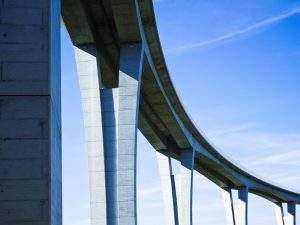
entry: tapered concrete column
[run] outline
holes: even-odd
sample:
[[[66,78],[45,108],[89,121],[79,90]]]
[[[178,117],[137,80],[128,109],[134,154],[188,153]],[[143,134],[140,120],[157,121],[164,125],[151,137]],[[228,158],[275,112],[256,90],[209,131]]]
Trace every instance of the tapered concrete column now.
[[[279,203],[274,203],[274,208],[276,219],[277,225],[285,225],[284,220],[284,214],[283,207],[281,202],[277,202]]]
[[[179,224],[182,225],[192,225],[192,210],[193,188],[193,179],[194,163],[194,159],[195,153],[194,149],[186,149],[181,151],[181,165],[182,165],[179,177],[176,180],[176,190],[178,202],[178,206]]]
[[[238,200],[236,214],[236,219],[237,225],[248,225],[248,189],[247,187],[243,187],[239,189],[238,190]]]
[[[82,102],[84,121],[85,132],[88,154],[89,173],[90,191],[91,217],[91,224],[94,225],[107,224],[106,207],[106,187],[105,172],[104,155],[102,119],[100,95],[100,87],[97,64],[97,54],[96,49],[92,46],[83,46],[79,48],[74,47],[77,64],[77,68],[80,88]]]
[[[284,224],[287,225],[296,225],[296,206],[295,202],[288,202],[287,205],[287,214],[288,215],[284,216]]]
[[[118,137],[117,160],[117,189],[118,211],[118,225],[132,225],[137,224],[136,187],[136,161],[137,139],[138,117],[139,106],[140,88],[144,52],[141,44],[122,46],[120,54],[119,81],[119,86],[118,125],[117,139]]]
[[[140,84],[142,71],[143,53],[142,45],[138,44],[125,46],[121,48],[120,61],[119,84],[119,88],[107,88],[105,89],[101,87],[101,76],[98,72],[97,53],[95,47],[91,46],[82,46],[75,49],[81,93],[84,116],[86,139],[88,145],[89,165],[92,225],[97,225],[103,224],[112,225],[136,225],[136,157],[137,127],[140,90]]]
[[[117,143],[118,116],[119,95],[119,91],[117,87],[112,89],[100,89],[101,97],[101,105],[103,133],[103,139],[105,166],[106,195],[107,209],[107,225],[116,225],[118,221],[117,206]]]
[[[0,28],[1,32],[0,43],[0,178],[0,224],[7,225],[62,225],[61,184],[61,99],[60,58],[60,0],[1,0],[0,5]]]
[[[225,213],[227,224],[228,225],[236,225],[235,218],[234,206],[233,204],[232,193],[231,188],[221,188],[222,195],[224,204]]]
[[[98,73],[97,52],[94,46],[82,46],[75,49],[84,116],[86,139],[88,145],[89,165],[91,207],[92,225],[106,224],[111,225],[119,225],[136,224],[136,150],[138,118],[141,75],[142,75],[143,51],[141,44],[134,44],[121,47],[119,81],[119,87],[102,89],[100,79],[101,75]]]
[[[164,155],[158,152],[157,153],[157,158],[159,169],[162,186],[162,190],[165,208],[165,212],[167,221],[167,225],[178,225],[178,212],[177,203],[176,190],[174,176],[172,169],[172,165],[170,157]]]

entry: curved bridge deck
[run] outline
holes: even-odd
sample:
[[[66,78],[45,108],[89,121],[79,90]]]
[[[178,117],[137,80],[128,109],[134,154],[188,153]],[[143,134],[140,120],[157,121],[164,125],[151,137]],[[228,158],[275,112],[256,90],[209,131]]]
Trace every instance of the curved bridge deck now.
[[[89,60],[95,60],[93,66],[98,68],[99,95],[106,90],[118,90],[123,85],[122,80],[122,66],[124,51],[133,46],[141,46],[141,59],[140,63],[141,77],[137,79],[138,83],[136,97],[139,103],[135,109],[138,113],[135,124],[155,149],[167,157],[171,157],[180,161],[185,168],[198,171],[224,190],[236,189],[240,191],[240,199],[243,199],[243,193],[253,193],[278,204],[286,202],[292,206],[300,203],[300,194],[277,186],[259,178],[236,165],[221,154],[215,148],[196,127],[183,107],[176,93],[169,74],[162,50],[156,25],[152,0],[133,1],[129,0],[87,0],[83,1],[77,0],[63,0],[62,9],[62,16],[66,27],[74,45],[81,51],[87,52],[92,56]],[[77,56],[78,70],[84,70],[80,65],[83,59]],[[114,148],[116,152],[121,151],[122,146],[118,143]],[[115,118],[120,118],[122,112],[118,111],[119,114],[114,114]],[[170,187],[176,188],[174,182],[170,181]],[[103,151],[104,156],[108,150],[104,147]],[[100,95],[99,99],[106,101]],[[173,201],[176,196],[173,191]],[[116,175],[115,180],[121,179]],[[108,177],[104,180],[108,183]],[[116,133],[122,132],[117,129]],[[170,171],[169,176],[173,176]]]
[[[248,172],[221,154],[197,128],[183,107],[172,83],[164,58],[156,25],[152,0],[0,0],[0,111],[0,224],[62,225],[61,124],[60,27],[61,15],[74,46],[83,109],[85,133],[88,152],[91,211],[91,225],[137,225],[136,187],[137,129],[141,131],[157,152],[157,156],[168,225],[192,225],[193,176],[194,171],[198,171],[217,185],[222,192],[228,225],[248,225],[248,193],[253,193],[273,202],[278,225],[296,225],[296,205],[300,204],[300,194],[272,184]],[[181,162],[180,174],[173,175],[171,157]],[[237,208],[234,205],[232,190],[238,190]],[[287,203],[287,213],[283,209],[283,203]]]

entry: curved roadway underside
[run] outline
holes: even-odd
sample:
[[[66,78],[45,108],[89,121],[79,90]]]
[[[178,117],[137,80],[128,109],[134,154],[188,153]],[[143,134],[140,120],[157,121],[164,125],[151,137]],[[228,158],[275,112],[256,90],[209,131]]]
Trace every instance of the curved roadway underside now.
[[[176,93],[169,74],[162,50],[156,25],[152,0],[140,0],[135,2],[130,0],[62,0],[62,17],[74,45],[78,47],[92,45],[96,46],[99,58],[102,84],[104,88],[111,88],[118,87],[118,77],[120,50],[121,46],[133,43],[142,43],[144,50],[144,58],[142,76],[138,128],[157,151],[176,159],[180,159],[180,152],[189,148],[195,148],[195,170],[202,174],[219,186],[223,188],[229,187],[236,190],[247,185],[249,192],[263,197],[273,202],[291,202],[300,203],[300,194],[279,187],[260,179],[236,165],[218,152],[215,148],[196,127],[183,107]]]

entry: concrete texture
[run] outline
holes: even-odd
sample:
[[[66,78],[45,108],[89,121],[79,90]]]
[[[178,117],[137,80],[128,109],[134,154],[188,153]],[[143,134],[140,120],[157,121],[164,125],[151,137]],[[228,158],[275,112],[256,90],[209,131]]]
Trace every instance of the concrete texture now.
[[[101,74],[98,69],[99,58],[95,46],[90,45],[75,47],[75,51],[83,109],[86,139],[88,145],[91,207],[91,217],[93,225],[107,224],[111,225],[118,224],[136,224],[136,143],[140,85],[142,70],[143,52],[141,44],[130,44],[121,49],[120,57],[119,88],[104,88],[101,82]]]
[[[91,215],[91,224],[94,225],[107,224],[106,193],[105,168],[104,159],[104,150],[101,107],[100,92],[100,85],[98,76],[97,59],[97,53],[94,47],[90,46],[83,46],[80,48],[74,48],[75,52],[79,82],[82,103],[84,120],[85,134],[87,145],[88,154],[89,172],[90,193]]]
[[[119,84],[118,127],[117,138],[118,136],[117,159],[117,185],[118,225],[130,225],[137,224],[136,187],[136,165],[137,143],[137,133],[140,89],[142,72],[142,68],[144,52],[141,44],[134,44],[130,45],[127,45],[121,48],[120,53]]]
[[[174,175],[172,171],[172,167],[171,158],[162,154],[157,152],[156,155],[157,155],[157,159],[162,187],[162,192],[163,196],[164,204],[166,219],[166,224],[169,225],[178,225],[178,209],[177,202],[176,189]]]
[[[238,225],[248,225],[248,188],[246,187],[242,187],[238,189],[238,200],[236,214],[235,212],[236,217],[236,221]]]
[[[0,2],[0,13],[1,17],[0,24],[1,35],[0,40],[0,134],[0,224],[18,225],[22,224],[33,225],[39,224],[46,225],[62,225],[61,186],[61,123],[60,88],[60,0],[5,0]]]
[[[231,188],[228,188],[224,187],[226,188],[221,188],[222,195],[224,206],[226,219],[227,225],[236,225],[235,214],[233,200],[232,196],[232,192]]]
[[[195,148],[195,170],[201,173],[217,185],[221,187],[228,187],[236,189],[242,186],[248,186],[250,192],[274,202],[287,202],[291,201],[300,202],[300,195],[296,193],[277,186],[258,178],[220,154],[196,127],[185,111],[178,97],[171,81],[163,55],[156,26],[152,0],[141,1],[119,0],[97,1],[92,3],[87,1],[81,5],[79,0],[62,0],[62,15],[67,29],[74,44],[78,47],[91,44],[97,50],[101,84],[104,89],[119,88],[119,72],[121,47],[132,43],[142,43],[145,50],[145,58],[142,69],[143,76],[141,78],[138,115],[139,121],[138,127],[156,150],[161,152],[171,150],[170,156],[179,160],[181,151],[190,148]]]
[[[284,218],[284,214],[283,207],[282,203],[274,203],[274,208],[276,219],[276,221],[277,225],[285,225]]]
[[[91,199],[92,225],[131,225],[137,223],[136,195],[136,155],[137,127],[141,131],[158,152],[168,152],[168,156],[180,160],[182,167],[180,174],[176,177],[172,174],[170,160],[160,159],[163,185],[169,189],[164,191],[168,222],[183,225],[192,224],[193,171],[198,171],[223,189],[224,201],[228,216],[228,223],[248,225],[248,192],[261,196],[279,205],[276,210],[279,223],[290,225],[295,225],[296,205],[300,203],[300,194],[274,185],[258,178],[220,154],[197,129],[185,111],[177,95],[170,78],[159,41],[155,20],[152,0],[137,1],[127,0],[84,1],[78,0],[62,0],[62,16],[75,48],[84,116],[86,138],[88,149]],[[62,224],[61,193],[61,123],[60,36],[60,0],[1,0],[0,5],[0,128],[0,224],[17,225],[58,225]],[[235,212],[232,206],[231,189],[238,189],[239,204]],[[283,217],[281,205],[284,201],[288,206],[287,215]]]
[[[180,183],[176,184],[178,188],[177,189],[178,196],[179,208],[178,213],[179,211],[179,224],[182,225],[191,225],[193,224],[192,220],[193,218],[192,214],[193,210],[192,211],[193,197],[193,178],[194,166],[195,150],[191,148],[190,149],[186,149],[182,150],[180,159],[181,163],[180,179]]]
[[[238,190],[238,195],[237,204],[234,204],[231,188],[227,187],[225,187],[221,189],[224,206],[227,225],[248,225],[248,187],[240,187]],[[279,208],[275,208],[276,212],[276,218],[281,217],[277,213],[280,213],[280,207]],[[280,204],[275,205],[280,206]]]
[[[287,205],[287,214],[284,218],[284,221],[285,225],[296,225],[296,206],[295,202],[288,202]]]
[[[192,214],[193,170],[201,173],[221,188],[231,190],[223,192],[225,207],[228,213],[228,223],[247,224],[248,192],[258,195],[275,203],[290,202],[300,203],[300,195],[260,179],[220,154],[214,147],[195,126],[183,107],[172,84],[164,58],[156,26],[152,0],[137,1],[123,0],[96,1],[62,0],[62,15],[67,29],[74,45],[81,49],[87,46],[93,46],[96,59],[93,64],[94,69],[97,63],[98,77],[97,89],[94,93],[100,93],[99,99],[95,102],[91,100],[83,104],[96,105],[100,102],[101,119],[87,116],[84,118],[90,126],[100,126],[94,132],[92,128],[86,129],[87,137],[96,139],[102,135],[103,140],[87,148],[101,148],[102,156],[95,160],[99,162],[104,161],[104,173],[98,173],[92,183],[101,182],[106,192],[106,203],[93,206],[93,215],[98,213],[102,217],[106,207],[107,224],[136,224],[136,219],[136,132],[137,126],[155,149],[162,153],[168,152],[168,156],[180,161],[183,168],[180,175],[175,178],[167,168],[167,160],[160,160],[162,183],[173,191],[164,190],[168,223],[176,223],[176,209],[179,224],[192,224]],[[239,190],[239,207],[235,211],[232,205],[231,189]],[[144,54],[139,53],[142,46]],[[90,69],[84,66],[84,70]]]

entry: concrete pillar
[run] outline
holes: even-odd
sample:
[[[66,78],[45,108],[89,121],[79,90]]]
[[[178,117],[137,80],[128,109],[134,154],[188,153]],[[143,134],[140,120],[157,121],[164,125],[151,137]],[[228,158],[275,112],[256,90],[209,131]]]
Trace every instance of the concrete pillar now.
[[[137,127],[141,77],[142,73],[143,51],[141,44],[129,45],[121,48],[120,60],[119,83],[119,88],[102,88],[101,83],[101,75],[98,71],[97,52],[94,46],[89,45],[85,46],[75,47],[79,80],[83,107],[86,138],[88,148],[89,164],[90,187],[91,213],[92,225],[119,225],[136,224],[136,157]]]
[[[288,215],[284,216],[284,224],[287,225],[296,225],[296,206],[295,202],[288,202],[287,205],[287,214]]]
[[[276,203],[274,203],[274,208],[276,219],[277,225],[285,225],[284,220],[284,213],[282,205],[282,203],[280,202]]]
[[[120,54],[119,79],[119,96],[118,111],[117,138],[118,142],[117,149],[117,189],[118,211],[118,225],[132,225],[137,224],[136,216],[137,212],[136,199],[136,161],[137,139],[138,118],[139,106],[140,89],[142,70],[143,58],[144,52],[141,44],[122,46]]]
[[[0,13],[1,17],[0,24],[1,35],[0,40],[0,164],[0,224],[18,225],[22,224],[31,225],[62,225],[61,188],[61,122],[60,41],[60,0],[1,0],[0,5]]]
[[[94,225],[107,224],[106,207],[106,187],[105,172],[104,155],[102,119],[100,95],[100,87],[97,64],[97,54],[96,49],[92,46],[81,46],[80,48],[74,47],[77,64],[77,69],[79,81],[82,102],[84,121],[85,133],[85,137],[87,145],[88,155],[89,173],[90,193],[91,215],[91,224]]]
[[[167,221],[166,225],[178,225],[178,213],[177,204],[176,189],[175,184],[174,175],[172,171],[172,165],[170,157],[164,155],[158,152],[157,153],[157,158],[159,169],[162,186],[162,190],[164,203],[165,207],[165,212]]]
[[[192,149],[188,149],[182,150],[181,155],[181,169],[179,177],[175,180],[176,186],[176,190],[178,202],[178,206],[179,222],[180,225],[192,225],[192,211],[193,189],[193,180],[194,162],[195,150],[191,148]]]
[[[234,206],[233,204],[232,193],[231,188],[223,188],[221,189],[223,200],[224,206],[226,219],[227,223],[227,225],[236,225],[235,218]]]
[[[237,225],[248,225],[248,188],[246,187],[240,187],[242,188],[238,189],[238,200],[236,214],[236,219]]]
[[[101,89],[101,107],[102,117],[103,141],[105,160],[105,169],[106,191],[107,213],[107,225],[115,225],[118,223],[117,204],[117,145],[118,111],[119,91],[117,87],[112,89]]]

